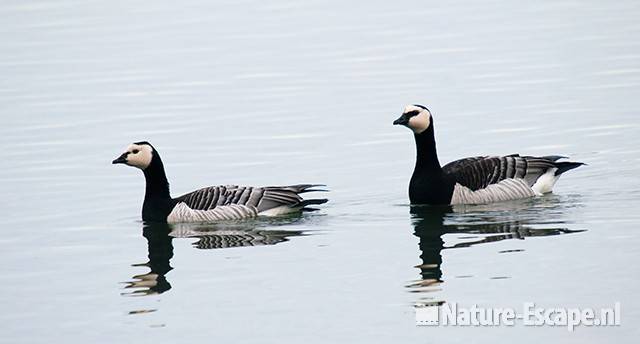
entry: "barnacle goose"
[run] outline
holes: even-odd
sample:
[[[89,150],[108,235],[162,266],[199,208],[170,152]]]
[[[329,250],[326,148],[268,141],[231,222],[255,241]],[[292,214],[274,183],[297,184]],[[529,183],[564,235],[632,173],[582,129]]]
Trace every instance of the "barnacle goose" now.
[[[467,158],[455,161],[441,167],[437,155],[432,114],[423,105],[409,105],[393,124],[406,126],[414,132],[417,151],[416,165],[409,186],[409,196],[412,204],[450,205],[467,204],[483,204],[537,196],[551,192],[554,185],[563,173],[583,165],[579,162],[560,162],[561,156],[547,156],[539,157],[514,155],[502,156],[483,156]]]
[[[144,141],[131,144],[121,156],[113,160],[112,164],[124,164],[138,168],[143,171],[146,181],[146,189],[142,212],[143,221],[172,223],[195,222],[214,222],[224,220],[234,220],[250,218],[261,216],[277,216],[307,210],[315,210],[306,206],[326,203],[328,199],[309,199],[305,200],[298,194],[315,191],[325,191],[313,188],[323,185],[313,184],[305,184],[286,186],[252,187],[230,185],[222,186],[213,186],[200,189],[176,198],[170,197],[169,186],[162,161],[157,151],[150,143]]]

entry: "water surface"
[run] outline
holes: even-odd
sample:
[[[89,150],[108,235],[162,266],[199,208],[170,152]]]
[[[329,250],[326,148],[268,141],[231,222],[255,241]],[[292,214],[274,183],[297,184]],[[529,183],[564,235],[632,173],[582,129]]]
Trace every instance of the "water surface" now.
[[[630,342],[638,336],[638,223],[640,147],[639,97],[640,83],[639,7],[637,2],[564,1],[512,2],[336,1],[186,1],[84,2],[79,1],[5,1],[0,8],[0,161],[1,216],[0,343],[225,341],[230,342],[466,342],[498,338],[504,341],[600,342],[610,338]],[[409,208],[406,189],[415,156],[411,133],[391,124],[406,103],[422,103],[433,111],[441,162],[482,154],[562,154],[589,164],[562,177],[553,196],[488,206],[447,209]],[[109,164],[131,141],[150,140],[163,156],[174,196],[213,184],[279,185],[309,182],[329,185],[331,202],[319,212],[284,221],[173,228],[146,226],[139,221],[144,184],[139,171]],[[580,328],[572,334],[563,328],[433,328],[415,327],[414,307],[430,301],[518,308],[526,301],[554,307],[607,307],[622,302],[621,328]]]

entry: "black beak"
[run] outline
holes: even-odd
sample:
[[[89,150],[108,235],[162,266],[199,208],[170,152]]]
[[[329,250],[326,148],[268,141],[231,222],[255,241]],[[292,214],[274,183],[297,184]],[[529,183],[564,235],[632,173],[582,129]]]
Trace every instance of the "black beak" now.
[[[397,119],[393,122],[393,125],[407,125],[409,121],[407,117],[403,114]]]
[[[113,159],[112,164],[125,164],[127,161],[127,155],[130,153],[126,152],[114,160]]]

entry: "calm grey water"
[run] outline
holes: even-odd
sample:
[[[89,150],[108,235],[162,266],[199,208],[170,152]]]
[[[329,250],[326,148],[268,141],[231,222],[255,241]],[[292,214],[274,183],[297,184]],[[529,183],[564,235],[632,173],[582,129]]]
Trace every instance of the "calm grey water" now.
[[[529,3],[454,1],[201,1],[4,1],[0,7],[0,188],[2,192],[0,226],[0,343],[210,342],[267,343],[297,342],[402,343],[501,341],[601,342],[608,339],[630,342],[640,334],[638,229],[640,196],[640,96],[640,6],[637,1],[538,1]],[[562,154],[590,164],[563,176],[554,194],[540,199],[456,209],[452,212],[409,207],[406,190],[415,155],[410,131],[390,125],[406,103],[426,104],[434,114],[441,161],[482,154]],[[271,185],[308,182],[328,184],[331,202],[319,212],[297,218],[210,226],[144,227],[139,218],[144,184],[139,170],[109,164],[131,141],[152,141],[164,159],[174,195],[215,184]],[[429,301],[520,308],[525,301],[549,307],[607,307],[622,303],[622,327],[578,328],[573,334],[561,327],[436,328],[415,326],[414,307]]]

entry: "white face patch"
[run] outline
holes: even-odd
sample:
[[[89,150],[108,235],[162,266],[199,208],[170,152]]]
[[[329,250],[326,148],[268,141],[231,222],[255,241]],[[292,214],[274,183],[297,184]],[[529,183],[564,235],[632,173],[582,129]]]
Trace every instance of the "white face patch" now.
[[[152,153],[153,149],[150,145],[144,144],[139,145],[137,144],[132,144],[127,147],[126,152],[128,153],[126,159],[126,164],[130,166],[136,167],[142,170],[146,169],[150,165],[152,158],[153,154]]]
[[[425,131],[429,126],[431,122],[431,115],[429,111],[423,108],[413,105],[409,105],[405,108],[403,113],[408,113],[416,111],[420,112],[418,114],[410,118],[407,125],[414,133],[419,134]]]

